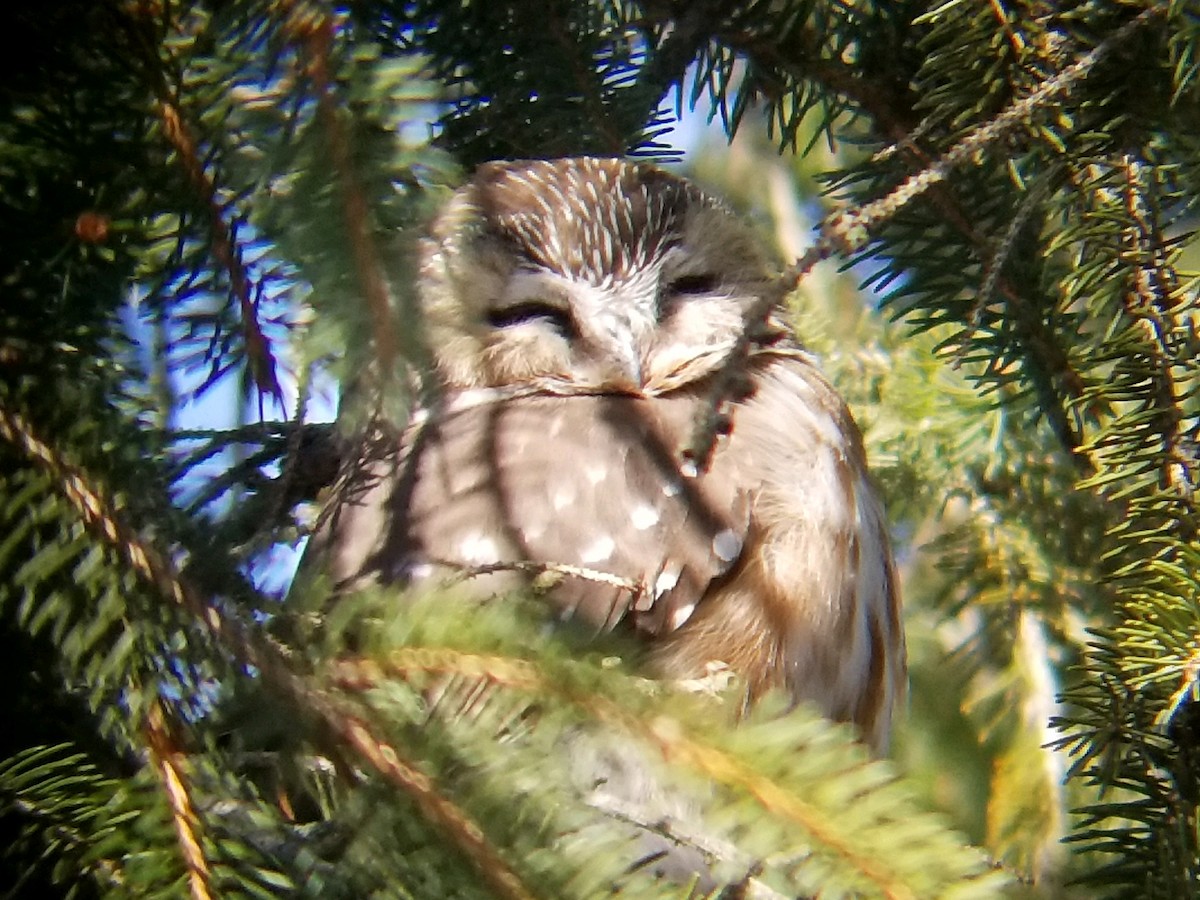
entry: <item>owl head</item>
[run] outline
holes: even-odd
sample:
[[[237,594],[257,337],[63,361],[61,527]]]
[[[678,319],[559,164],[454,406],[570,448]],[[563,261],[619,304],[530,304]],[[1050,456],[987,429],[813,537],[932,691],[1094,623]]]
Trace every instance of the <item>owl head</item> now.
[[[444,208],[421,246],[420,296],[427,335],[441,378],[452,387],[531,385],[549,392],[665,393],[702,378],[718,367],[745,326],[746,311],[771,285],[772,266],[750,227],[691,183],[647,165],[604,157],[485,164]]]

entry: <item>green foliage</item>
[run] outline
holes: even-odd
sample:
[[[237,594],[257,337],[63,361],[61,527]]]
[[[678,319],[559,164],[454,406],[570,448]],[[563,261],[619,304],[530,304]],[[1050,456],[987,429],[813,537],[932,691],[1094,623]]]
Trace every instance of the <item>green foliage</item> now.
[[[23,865],[35,871],[39,864],[47,864],[57,870],[49,875],[55,880],[79,882],[83,875],[92,875],[105,887],[115,890],[123,881],[119,862],[106,858],[98,852],[106,840],[111,840],[123,823],[121,816],[110,816],[106,808],[116,794],[116,782],[100,775],[83,754],[69,754],[67,746],[34,747],[8,758],[0,768],[0,796],[4,797],[4,809],[18,809],[23,813],[20,831],[8,843],[7,855],[21,859]],[[31,874],[27,871],[22,880],[8,887],[9,895],[19,894],[22,881]],[[74,877],[65,877],[74,869]]]
[[[62,890],[66,896],[112,896],[177,897],[185,890],[187,876],[182,865],[174,825],[160,784],[147,772],[119,779],[102,775],[84,753],[77,752],[69,745],[33,746],[8,758],[0,768],[0,793],[4,812],[0,825],[14,828],[11,841],[6,842],[5,853],[20,876],[6,886],[6,896],[27,896],[42,879]],[[246,833],[237,834],[237,843],[230,842],[229,812],[222,809],[206,839],[216,885],[238,895],[268,897],[293,886],[279,874],[263,867],[264,857],[245,848]]]
[[[1193,2],[837,3],[816,0],[448,3],[113,2],[15,10],[0,67],[0,438],[0,833],[8,894],[255,896],[688,896],[689,886],[628,865],[649,834],[687,846],[747,896],[998,896],[1017,875],[1039,896],[1187,897],[1198,889],[1198,648],[1196,219],[1200,182],[1200,21]],[[805,217],[825,217],[818,256],[843,248],[849,272],[811,271],[795,296],[797,325],[853,401],[893,514],[907,594],[914,699],[895,764],[867,761],[848,735],[800,710],[732,725],[723,695],[683,695],[639,680],[631,648],[595,644],[519,601],[464,611],[452,593],[418,601],[368,593],[326,610],[319,583],[298,585],[285,604],[253,584],[270,555],[304,534],[304,502],[329,478],[331,435],[304,422],[312,399],[332,377],[341,387],[343,424],[406,415],[426,362],[412,302],[412,239],[445,190],[482,159],[593,152],[671,158],[670,113],[694,105],[736,142],[728,153],[693,153],[693,169],[760,219],[789,262],[802,254]],[[562,745],[583,756],[623,752],[693,814],[670,826],[596,803]],[[178,428],[190,402],[231,405],[236,430]],[[1010,871],[1001,873],[925,808],[934,806]],[[880,308],[864,301],[852,279],[863,278]]]
[[[468,165],[491,159],[584,155],[661,154],[671,148],[657,140],[673,121],[661,107],[664,95],[682,76],[694,53],[695,32],[666,35],[668,19],[656,22],[639,4],[620,2],[584,3],[555,0],[541,4],[468,2],[461,4],[372,2],[356,6],[355,17],[374,32],[384,46],[411,48],[428,55],[430,73],[441,87],[443,141]]]
[[[595,897],[616,884],[631,896],[687,896],[684,885],[659,882],[629,868],[640,833],[663,827],[654,821],[613,820],[582,800],[593,791],[590,757],[619,759],[612,778],[632,767],[687,803],[688,814],[668,832],[675,842],[699,847],[718,877],[736,882],[746,878],[767,897],[819,890],[829,896],[994,896],[1006,879],[921,807],[888,764],[871,760],[850,734],[801,709],[782,717],[770,704],[733,729],[738,690],[695,695],[636,677],[637,649],[615,637],[600,642],[577,626],[559,621],[540,604],[513,597],[483,606],[442,590],[410,599],[403,617],[393,616],[394,593],[366,594],[339,603],[305,642],[325,644],[335,685],[362,695],[376,722],[386,723],[389,742],[416,756],[447,797],[473,816],[538,896]],[[463,865],[402,803],[376,804],[364,823],[362,797],[341,793],[332,820],[347,832],[360,894],[371,893],[377,883],[405,883],[414,896],[427,896],[455,882],[455,895],[476,896],[470,886],[456,887]],[[385,786],[376,785],[366,796],[377,799]]]

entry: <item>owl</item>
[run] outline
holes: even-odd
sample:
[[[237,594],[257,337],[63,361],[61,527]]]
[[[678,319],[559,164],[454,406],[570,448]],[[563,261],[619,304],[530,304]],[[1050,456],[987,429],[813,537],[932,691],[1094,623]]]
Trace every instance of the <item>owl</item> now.
[[[466,572],[482,591],[499,591],[543,569],[556,574],[544,596],[563,613],[597,629],[624,629],[641,639],[650,673],[665,679],[696,679],[721,669],[737,676],[748,704],[773,688],[814,704],[834,719],[855,723],[876,752],[885,749],[892,712],[907,677],[896,580],[883,511],[868,475],[860,432],[842,400],[776,314],[756,329],[738,392],[707,466],[697,468],[686,454],[698,421],[712,409],[715,380],[747,326],[750,309],[773,288],[777,274],[751,227],[692,183],[651,166],[603,157],[485,164],[446,204],[421,245],[418,291],[423,325],[440,389],[397,438],[375,436],[353,460],[313,536],[312,550],[339,591],[369,584],[410,583]]]

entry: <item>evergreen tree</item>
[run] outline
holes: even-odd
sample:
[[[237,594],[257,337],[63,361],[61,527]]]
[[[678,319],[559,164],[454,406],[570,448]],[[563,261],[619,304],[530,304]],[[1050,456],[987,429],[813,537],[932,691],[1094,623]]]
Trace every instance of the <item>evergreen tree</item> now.
[[[0,843],[6,896],[686,896],[699,888],[631,870],[628,825],[580,800],[563,746],[584,730],[643,745],[663,784],[701,804],[712,829],[666,836],[705,855],[731,896],[1182,897],[1199,893],[1200,554],[1195,493],[1198,459],[1196,198],[1200,195],[1200,10],[1194,0],[1050,3],[751,0],[279,3],[72,0],[10,10],[0,62],[0,659]],[[462,622],[433,595],[403,604],[385,590],[327,605],[313,579],[300,579],[284,601],[273,561],[300,542],[337,459],[335,429],[311,421],[315,397],[338,384],[341,432],[374,415],[403,421],[425,358],[412,303],[411,244],[437,202],[479,161],[589,153],[678,160],[760,220],[789,266],[798,334],[825,358],[863,424],[903,551],[913,704],[893,762],[871,761],[848,732],[805,711],[768,708],[727,729],[722,697],[685,697],[639,679],[618,636],[602,644],[546,624],[536,599],[516,598]],[[691,108],[734,143],[681,154],[669,126]],[[238,427],[182,428],[188,404],[226,396]]]

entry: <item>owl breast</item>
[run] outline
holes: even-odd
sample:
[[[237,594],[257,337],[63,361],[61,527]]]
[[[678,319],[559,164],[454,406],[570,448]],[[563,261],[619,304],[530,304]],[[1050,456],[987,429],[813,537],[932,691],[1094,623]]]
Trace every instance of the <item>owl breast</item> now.
[[[885,742],[891,708],[903,682],[903,645],[884,519],[867,480],[858,432],[846,408],[804,353],[784,347],[758,353],[751,361],[754,393],[734,409],[731,432],[720,439],[708,470],[696,475],[680,462],[698,418],[711,399],[707,381],[659,396],[604,394],[557,396],[484,390],[458,392],[411,427],[397,444],[376,443],[351,471],[315,542],[329,558],[325,569],[343,589],[366,583],[405,583],[463,572],[481,594],[494,594],[544,569],[554,574],[547,596],[561,611],[598,629],[627,628],[646,639],[653,667],[661,677],[698,678],[719,663],[740,676],[749,700],[774,687],[814,703],[833,718],[856,722],[876,748]]]

